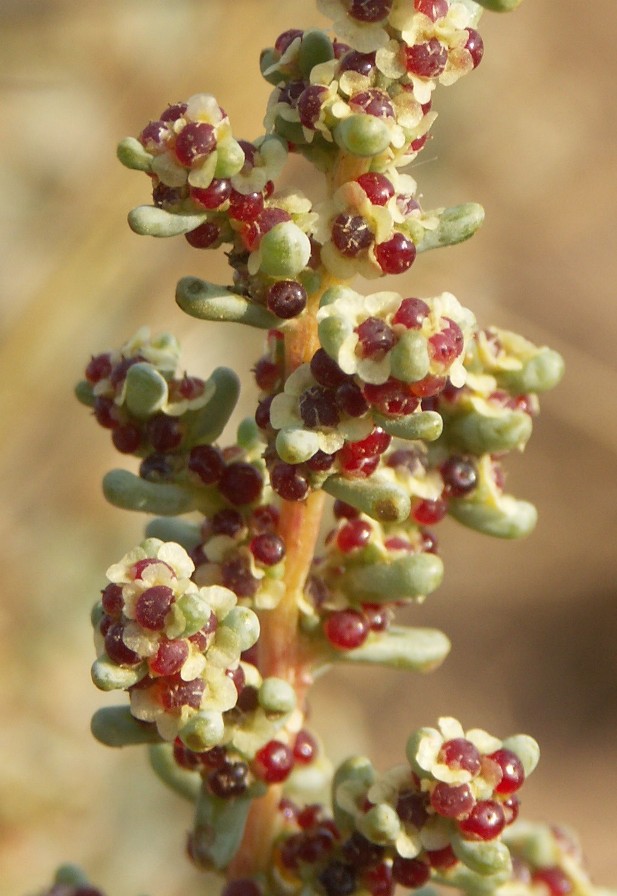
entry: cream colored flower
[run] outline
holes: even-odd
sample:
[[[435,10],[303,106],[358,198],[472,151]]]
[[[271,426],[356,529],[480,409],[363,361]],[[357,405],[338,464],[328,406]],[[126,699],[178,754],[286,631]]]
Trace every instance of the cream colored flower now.
[[[385,29],[387,19],[381,22],[371,23],[360,22],[352,18],[348,13],[348,4],[341,0],[317,0],[318,9],[326,16],[333,20],[333,27],[338,38],[360,52],[367,53],[376,50],[388,40],[388,35]]]

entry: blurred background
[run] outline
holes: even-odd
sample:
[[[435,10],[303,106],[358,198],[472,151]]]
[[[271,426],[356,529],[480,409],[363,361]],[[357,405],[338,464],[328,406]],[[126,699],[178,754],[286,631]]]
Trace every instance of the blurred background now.
[[[3,896],[31,896],[42,889],[61,860],[77,861],[110,896],[173,896],[210,891],[182,857],[191,812],[152,778],[140,750],[115,752],[93,742],[88,719],[107,700],[90,685],[91,639],[88,615],[109,565],[140,540],[144,519],[106,506],[99,485],[103,472],[120,464],[109,439],[71,395],[90,354],[122,344],[142,323],[179,335],[188,372],[203,374],[234,358],[248,388],[236,420],[251,411],[250,367],[262,348],[260,335],[188,320],[173,302],[175,280],[188,273],[227,283],[223,254],[196,252],[183,241],[149,241],[132,234],[124,222],[128,209],[147,200],[147,180],[115,162],[115,144],[125,134],[136,134],[169,103],[203,90],[217,94],[239,137],[257,137],[269,88],[258,76],[257,53],[286,28],[325,24],[307,0],[1,0],[0,125],[1,260],[0,265],[1,474],[2,600],[0,607],[0,886]],[[333,673],[315,687],[312,721],[338,760],[350,752],[371,751],[381,768],[401,760],[407,732],[446,713],[502,736],[524,730],[540,740],[544,758],[523,794],[525,815],[561,821],[579,829],[597,882],[617,881],[615,773],[617,754],[617,627],[615,571],[617,425],[615,351],[617,340],[615,224],[615,10],[613,0],[586,5],[527,0],[512,16],[485,15],[481,26],[487,52],[478,73],[436,96],[434,137],[413,169],[428,208],[475,199],[487,208],[486,227],[468,244],[421,257],[397,289],[419,295],[451,290],[485,322],[516,329],[538,343],[548,343],[566,356],[567,376],[559,389],[546,397],[527,453],[509,463],[509,490],[538,504],[541,521],[527,543],[498,543],[445,523],[439,528],[447,579],[438,593],[406,615],[414,624],[442,626],[455,645],[443,668],[421,680],[392,672]],[[295,159],[288,169],[311,192],[310,173]]]

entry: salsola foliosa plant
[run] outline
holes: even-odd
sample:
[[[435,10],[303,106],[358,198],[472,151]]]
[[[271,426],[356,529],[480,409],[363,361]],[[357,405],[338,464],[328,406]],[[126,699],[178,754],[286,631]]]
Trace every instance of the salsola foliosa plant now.
[[[265,346],[253,369],[258,395],[254,416],[240,424],[234,445],[219,444],[240,392],[237,374],[227,367],[196,375],[183,372],[176,339],[142,329],[120,348],[92,356],[76,392],[121,453],[138,458],[138,471],[114,470],[104,478],[104,492],[114,506],[152,514],[143,542],[111,566],[92,616],[96,648],[92,679],[101,690],[127,691],[125,702],[94,714],[93,735],[107,746],[144,745],[157,776],[194,805],[194,823],[187,840],[188,857],[197,867],[220,875],[216,896],[391,896],[397,888],[431,893],[445,886],[473,896],[600,896],[584,869],[576,838],[563,828],[519,818],[521,788],[539,760],[539,747],[527,734],[498,737],[445,716],[411,732],[398,765],[381,773],[366,756],[353,756],[334,769],[307,718],[309,686],[333,664],[389,666],[410,674],[430,672],[446,658],[451,644],[442,631],[396,624],[397,608],[422,601],[440,585],[443,570],[434,530],[446,515],[488,537],[514,539],[530,534],[537,518],[533,505],[505,492],[505,457],[527,445],[539,407],[538,395],[559,383],[564,365],[556,352],[496,326],[485,326],[450,292],[417,297],[409,275],[402,292],[379,288],[380,277],[408,273],[421,253],[466,240],[481,226],[484,211],[475,203],[426,210],[408,166],[423,152],[434,119],[433,92],[478,69],[484,52],[479,23],[484,10],[508,12],[518,0],[317,0],[317,9],[332,21],[332,31],[286,29],[260,57],[261,72],[272,88],[262,137],[241,140],[216,97],[203,92],[167,106],[117,149],[121,163],[146,175],[152,199],[129,214],[130,228],[142,235],[185,238],[196,250],[224,250],[232,270],[225,286],[192,275],[179,280],[175,300],[193,318],[263,329]],[[326,198],[316,203],[299,191],[278,186],[289,153],[299,154],[326,183]],[[60,870],[48,896],[100,896],[79,871],[67,865]]]

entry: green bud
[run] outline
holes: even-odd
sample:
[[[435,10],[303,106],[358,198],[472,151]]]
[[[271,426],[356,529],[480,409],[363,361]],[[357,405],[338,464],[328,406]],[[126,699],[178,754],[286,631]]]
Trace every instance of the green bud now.
[[[96,687],[103,691],[120,690],[125,690],[140,681],[147,672],[146,664],[142,663],[134,667],[127,667],[119,666],[111,661],[107,656],[103,655],[94,662],[91,668],[91,677]]]
[[[334,660],[349,664],[363,664],[425,672],[431,671],[439,666],[449,653],[451,645],[449,640],[440,630],[425,628],[411,628],[400,626],[391,626],[387,631],[371,638],[360,647],[347,651],[337,651]]]
[[[292,122],[285,119],[278,115],[275,120],[274,130],[277,135],[286,140],[298,146],[303,146],[307,143],[302,126],[299,122]],[[280,75],[276,83],[280,83]]]
[[[91,722],[91,731],[94,737],[102,744],[111,747],[120,747],[131,745],[153,744],[161,742],[161,738],[154,724],[138,720],[132,715],[128,706],[103,707],[94,713]]]
[[[328,288],[323,294],[320,300],[320,308],[330,305],[340,299],[345,298],[349,295],[350,291],[349,288],[341,284],[336,285]]]
[[[239,378],[233,370],[223,367],[215,368],[205,387],[214,386],[214,392],[206,404],[196,411],[188,412],[185,416],[185,444],[190,445],[215,442],[221,435],[230,418],[238,400],[240,389],[240,383]]]
[[[280,72],[277,69],[266,74],[267,70],[269,69],[278,62],[278,53],[275,52],[274,48],[266,48],[261,53],[259,62],[261,74],[267,82],[275,86],[279,85],[283,79],[284,80]]]
[[[126,405],[131,414],[141,420],[146,420],[162,409],[168,399],[168,383],[157,369],[147,362],[138,362],[130,367],[126,376]]]
[[[260,455],[263,448],[263,444],[261,440],[259,428],[257,426],[254,417],[247,417],[242,420],[239,425],[237,431],[237,444],[248,451],[255,449],[259,449]]]
[[[485,841],[478,841],[468,840],[455,833],[451,839],[452,848],[457,858],[473,871],[481,875],[498,875],[511,872],[511,860],[510,853],[506,845],[499,840]]]
[[[318,327],[319,342],[330,357],[336,359],[340,348],[349,335],[352,330],[352,323],[341,316],[329,316],[320,321]],[[322,301],[321,305],[327,304]],[[328,293],[335,292],[328,290]]]
[[[222,622],[222,626],[228,628],[235,634],[239,641],[241,651],[245,651],[254,645],[257,641],[259,637],[260,629],[258,617],[250,608],[242,606],[236,606],[226,615]]]
[[[517,8],[523,0],[476,0],[477,3],[488,10],[498,12],[508,12]]]
[[[459,522],[466,526],[482,533],[495,537],[513,539],[528,536],[534,528],[537,521],[537,512],[534,506],[528,502],[517,499],[510,495],[501,495],[498,501],[484,504],[470,499],[451,499],[448,506],[448,513]]]
[[[198,509],[199,502],[197,494],[176,484],[149,482],[128,471],[116,469],[107,473],[103,479],[103,491],[107,500],[116,507],[164,516],[180,515]]]
[[[375,519],[382,522],[401,522],[408,518],[411,506],[409,496],[403,488],[395,483],[387,481],[379,481],[374,478],[360,479],[348,479],[337,475],[329,477],[324,484],[323,488],[328,494],[353,506]]]
[[[54,876],[54,884],[61,885],[76,887],[89,886],[89,880],[83,871],[78,866],[66,863],[60,866],[57,870]]]
[[[398,341],[390,353],[390,359],[392,375],[403,382],[410,383],[419,381],[428,373],[430,363],[427,339],[417,331],[407,330],[399,336]]]
[[[161,780],[177,794],[194,803],[200,793],[202,782],[201,776],[196,772],[185,769],[178,765],[174,758],[172,744],[163,743],[150,746],[149,751],[150,764],[153,770]]]
[[[401,823],[396,811],[393,807],[385,803],[381,803],[372,807],[357,822],[358,830],[370,841],[377,844],[392,844],[401,832]]]
[[[391,418],[375,413],[373,414],[374,422],[388,433],[394,437],[409,440],[433,441],[439,438],[443,429],[443,421],[439,413],[434,411],[421,411],[397,418]]]
[[[462,242],[474,235],[484,221],[484,209],[479,204],[471,202],[435,211],[428,214],[437,214],[439,218],[439,223],[437,228],[433,230],[425,230],[423,237],[416,247],[418,252],[425,251]]]
[[[192,522],[172,517],[160,517],[152,520],[148,523],[145,530],[145,534],[147,538],[156,538],[166,542],[172,541],[181,545],[188,553],[201,543],[202,539],[199,526]]]
[[[218,179],[223,178],[229,178],[241,171],[245,161],[245,155],[243,149],[235,139],[231,138],[217,144],[216,157],[216,165],[213,176]]]
[[[271,277],[280,278],[295,278],[307,265],[311,255],[311,245],[308,237],[293,221],[284,221],[274,226],[262,238],[259,249],[261,256],[260,270]]]
[[[304,79],[309,80],[312,69],[317,65],[330,60],[334,58],[334,54],[331,40],[325,32],[318,29],[312,29],[304,32],[298,52],[297,63]]]
[[[364,599],[376,602],[387,602],[395,600],[420,598],[434,591],[440,585],[443,575],[443,563],[437,555],[429,553],[409,554],[390,562],[385,561],[381,563],[353,568],[343,574],[344,589],[356,599]]]
[[[145,150],[140,141],[133,137],[126,137],[117,145],[117,156],[120,162],[126,167],[130,169],[148,172],[150,171],[153,156]]]
[[[352,114],[339,123],[334,129],[333,134],[335,141],[343,150],[352,155],[367,158],[379,155],[387,149],[390,143],[390,135],[387,125],[375,116],[360,114]]]
[[[510,737],[504,740],[503,746],[516,754],[522,763],[526,778],[534,771],[539,761],[540,755],[540,749],[538,743],[530,736],[523,734],[518,734]]]
[[[199,864],[203,867],[210,865],[219,870],[224,869],[234,857],[241,843],[252,798],[252,794],[244,794],[231,799],[220,799],[210,794],[206,787],[202,787],[198,796],[192,841],[193,849]]]
[[[355,822],[353,816],[339,805],[337,801],[337,792],[340,786],[349,783],[356,784],[360,790],[367,790],[375,782],[376,774],[372,764],[368,758],[360,756],[355,756],[347,759],[336,769],[332,781],[332,802],[334,819],[337,826],[343,832],[355,829]]]
[[[187,592],[176,601],[175,606],[181,614],[184,619],[184,628],[178,635],[184,637],[189,637],[199,631],[209,620],[211,613],[211,607],[198,593],[192,592]]]
[[[176,286],[176,303],[189,315],[200,319],[216,321],[238,322],[262,329],[269,329],[276,326],[278,319],[263,307],[250,302],[245,298],[230,292],[226,287],[213,284],[195,277],[188,276],[181,279]]]
[[[179,736],[183,743],[191,750],[195,752],[202,752],[218,745],[222,742],[224,735],[224,725],[222,713],[214,711],[199,711],[191,717],[188,721],[179,731]]]
[[[206,220],[207,215],[203,213],[189,215],[173,214],[157,207],[144,205],[132,209],[128,216],[128,222],[131,229],[137,234],[161,238],[175,236],[187,233],[195,229]]]
[[[285,715],[292,712],[296,707],[296,697],[294,689],[289,683],[282,679],[274,677],[269,677],[264,680],[258,692],[258,697],[259,703],[268,715],[272,714],[279,715]]]
[[[565,366],[562,356],[557,352],[547,347],[542,347],[530,358],[524,362],[521,370],[511,371],[500,371],[496,374],[499,384],[511,391],[519,394],[529,392],[535,393],[547,391],[555,387],[559,382],[564,374]]]
[[[78,382],[75,388],[75,395],[79,402],[88,407],[93,407],[95,403],[95,397],[93,393],[91,384],[88,381],[85,380]]]
[[[311,431],[295,429],[284,429],[277,432],[276,443],[276,450],[281,459],[287,463],[292,464],[297,464],[302,463],[312,457],[320,447],[319,438],[317,433]]]
[[[467,452],[478,455],[503,452],[523,448],[532,433],[532,421],[530,415],[521,410],[509,410],[504,408],[495,416],[488,416],[472,411],[447,419],[445,426],[445,439]]]

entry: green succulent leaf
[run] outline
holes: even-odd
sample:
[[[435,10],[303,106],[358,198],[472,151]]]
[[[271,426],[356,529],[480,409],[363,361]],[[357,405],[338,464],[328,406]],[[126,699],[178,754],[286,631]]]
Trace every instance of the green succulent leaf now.
[[[484,209],[478,203],[470,202],[459,205],[430,212],[438,216],[440,224],[433,230],[425,230],[423,238],[416,246],[418,253],[462,242],[472,237],[482,224],[485,216]]]
[[[199,505],[197,493],[172,483],[156,483],[147,481],[128,471],[116,469],[107,473],[103,479],[103,491],[106,498],[112,505],[121,508],[164,516],[180,515],[197,509]]]
[[[250,302],[245,298],[230,292],[226,287],[213,284],[195,277],[190,276],[182,278],[178,283],[176,290],[176,303],[190,316],[204,320],[242,323],[261,329],[269,329],[276,326],[280,321],[263,307]]]
[[[128,222],[131,229],[139,235],[150,236],[160,238],[165,238],[185,234],[195,229],[207,219],[207,215],[203,213],[189,215],[173,214],[155,206],[142,205],[132,209],[128,216]]]
[[[440,665],[449,653],[451,646],[449,639],[439,630],[427,628],[414,628],[399,626],[391,626],[387,631],[372,637],[360,647],[347,651],[337,651],[334,657],[337,661],[349,664],[363,664],[425,672],[431,671]]]
[[[411,506],[409,495],[402,487],[389,481],[379,481],[374,477],[362,480],[354,479],[347,479],[341,476],[333,476],[325,481],[323,488],[328,494],[353,506],[375,519],[381,521],[404,521],[409,515]]]
[[[94,737],[101,743],[110,747],[121,747],[131,745],[138,745],[160,743],[161,738],[154,724],[138,720],[131,714],[129,706],[104,707],[96,711],[91,719],[91,731]]]

